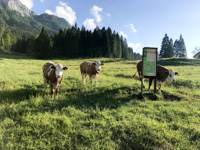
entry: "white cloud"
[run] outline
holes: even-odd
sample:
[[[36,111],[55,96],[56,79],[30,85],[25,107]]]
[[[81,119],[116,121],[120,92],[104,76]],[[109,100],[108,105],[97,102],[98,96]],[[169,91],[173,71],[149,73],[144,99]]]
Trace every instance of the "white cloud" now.
[[[45,10],[45,14],[46,13],[50,15],[53,15],[54,13],[50,10]]]
[[[44,2],[44,0],[39,0],[42,2]]]
[[[104,12],[105,15],[109,17],[111,16],[111,14]]]
[[[23,4],[28,8],[31,10],[33,8],[34,4],[33,5],[33,0],[20,0],[22,4]]]
[[[192,59],[194,55],[190,52],[190,53],[187,54],[187,57],[191,59]]]
[[[94,30],[96,28],[96,24],[94,23],[94,19],[89,19],[87,18],[83,23],[84,27],[88,30]]]
[[[64,2],[60,2],[60,6],[56,6],[56,10],[55,15],[62,18],[66,19],[71,25],[74,25],[76,21],[76,12],[70,7],[65,3]]]
[[[45,13],[52,15],[58,16],[58,17],[66,19],[71,25],[74,25],[76,21],[76,12],[69,6],[65,3],[61,1],[58,3],[61,5],[57,6],[56,5],[56,9],[54,13],[53,11],[47,9],[46,11],[45,9]]]
[[[122,31],[120,31],[120,35],[124,36],[123,37],[123,38],[127,38],[129,36]]]
[[[90,13],[95,17],[96,22],[101,22],[102,21],[102,17],[99,13],[103,11],[103,8],[101,8],[97,6],[94,5],[92,9],[90,9]]]
[[[141,47],[141,44],[139,43],[136,44],[132,43],[128,43],[128,46],[132,48],[134,52],[140,53],[139,52],[137,49]]]
[[[134,26],[133,24],[129,24],[131,29],[133,32],[133,33],[137,32],[137,31]]]

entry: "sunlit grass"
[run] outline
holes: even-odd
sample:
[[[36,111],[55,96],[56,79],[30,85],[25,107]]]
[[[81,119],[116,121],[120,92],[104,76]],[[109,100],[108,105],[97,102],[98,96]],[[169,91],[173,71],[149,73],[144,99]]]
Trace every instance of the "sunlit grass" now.
[[[87,79],[86,87],[83,86],[79,66],[84,61],[92,61],[97,59],[74,59],[36,60],[23,56],[24,57],[0,54],[0,61],[0,136],[0,149],[101,149],[200,149],[200,84],[199,77],[200,67],[198,66],[199,60],[170,59],[162,60],[162,65],[171,65],[166,67],[179,72],[176,83],[164,83],[161,89],[164,94],[153,94],[153,85],[150,92],[144,89],[143,98],[140,94],[140,82],[138,76],[131,80],[132,75],[136,72],[136,65],[139,61],[129,61],[117,59],[102,58],[98,59],[104,63],[98,79],[98,87],[90,86],[89,76]],[[44,93],[42,73],[42,65],[49,61],[53,61],[57,63],[61,63],[69,68],[64,73],[58,99],[51,99],[49,93]],[[146,87],[148,87],[148,80],[145,80]]]

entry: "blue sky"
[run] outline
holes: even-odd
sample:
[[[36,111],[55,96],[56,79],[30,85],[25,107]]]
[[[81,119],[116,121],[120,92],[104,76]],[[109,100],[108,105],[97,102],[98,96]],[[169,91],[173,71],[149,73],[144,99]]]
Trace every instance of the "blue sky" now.
[[[163,38],[166,33],[174,41],[180,37],[180,33],[183,36],[185,43],[189,59],[193,56],[192,52],[196,46],[200,48],[200,13],[199,9],[200,5],[200,0],[164,0],[166,1],[158,0],[20,0],[30,9],[38,14],[47,13],[62,17],[68,20],[72,26],[76,21],[78,27],[82,27],[83,24],[87,29],[91,30],[97,26],[100,28],[104,27],[111,27],[112,30],[117,32],[122,35],[126,38],[129,46],[133,48],[135,52],[141,53],[143,47],[157,47],[160,51],[161,43]]]

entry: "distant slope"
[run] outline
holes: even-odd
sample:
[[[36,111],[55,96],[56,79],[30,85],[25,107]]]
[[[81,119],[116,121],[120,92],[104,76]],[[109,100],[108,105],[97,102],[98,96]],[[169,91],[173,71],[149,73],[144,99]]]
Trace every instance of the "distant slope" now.
[[[46,28],[49,34],[53,34],[57,32],[58,32],[59,29],[70,28],[70,24],[65,20],[61,18],[58,18],[58,17],[46,14],[38,15],[27,16],[23,16],[19,13],[15,11],[9,9],[9,8],[2,4],[0,4],[0,24],[1,28],[3,26],[9,29],[13,32],[22,35],[30,35],[39,34],[43,26]]]
[[[200,64],[200,60],[196,59],[179,58],[167,58],[163,59],[160,59],[158,62],[158,64],[166,66],[199,66]]]
[[[68,28],[72,27],[70,25],[65,19],[54,16],[54,15],[43,14],[41,15],[37,15],[33,16],[33,18],[47,28],[55,30],[56,32],[61,29]]]

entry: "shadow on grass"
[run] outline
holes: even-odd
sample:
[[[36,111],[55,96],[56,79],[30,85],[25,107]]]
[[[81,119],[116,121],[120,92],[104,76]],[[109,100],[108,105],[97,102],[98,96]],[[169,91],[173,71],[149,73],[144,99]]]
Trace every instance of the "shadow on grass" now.
[[[37,85],[34,89],[32,86],[26,85],[25,84],[24,88],[15,90],[5,90],[0,92],[0,103],[4,101],[5,102],[10,104],[13,103],[18,103],[26,99],[29,99],[30,96],[34,96],[34,97],[38,95],[42,95],[40,94],[44,93],[43,86],[41,85]]]
[[[171,94],[167,92],[162,92],[163,97],[165,101],[181,101],[181,98],[175,95]]]
[[[115,77],[123,78],[130,79],[133,77],[129,75],[120,74],[116,74],[118,75],[115,75]]]
[[[0,101],[2,104],[5,99],[7,104],[11,104],[12,103],[16,104],[22,101],[29,101],[31,97],[35,97],[35,100],[38,101],[37,97],[39,96],[40,102],[35,106],[34,101],[30,101],[22,107],[26,109],[20,110],[21,111],[26,112],[27,110],[36,113],[41,112],[45,112],[49,111],[52,112],[56,110],[61,110],[66,107],[74,107],[81,110],[86,109],[84,108],[91,109],[96,109],[97,105],[100,110],[107,109],[115,109],[122,106],[128,104],[131,100],[131,105],[137,105],[139,101],[143,101],[147,100],[154,101],[158,101],[160,96],[151,92],[145,92],[141,96],[140,88],[136,87],[122,87],[110,89],[104,88],[94,88],[90,90],[83,87],[77,87],[66,89],[62,89],[59,93],[61,98],[51,100],[49,95],[44,94],[43,85],[37,85],[34,90],[31,86],[27,86],[23,89],[16,90],[12,91],[4,91],[0,93],[1,95]],[[182,99],[175,95],[165,92],[163,92],[163,97],[165,101],[179,101]]]

